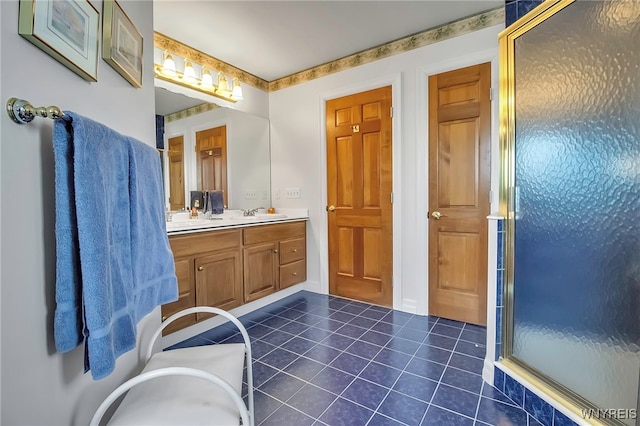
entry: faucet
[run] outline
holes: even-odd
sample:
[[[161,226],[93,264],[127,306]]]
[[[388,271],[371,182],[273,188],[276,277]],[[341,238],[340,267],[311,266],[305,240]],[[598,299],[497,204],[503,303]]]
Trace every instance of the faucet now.
[[[258,210],[263,209],[265,208],[263,207],[257,207],[259,208],[249,209],[241,209],[243,216],[255,216],[255,214]]]

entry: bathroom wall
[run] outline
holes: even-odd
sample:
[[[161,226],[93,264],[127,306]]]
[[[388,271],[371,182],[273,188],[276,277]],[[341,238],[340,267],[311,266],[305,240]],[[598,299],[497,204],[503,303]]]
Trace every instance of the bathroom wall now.
[[[137,351],[132,351],[118,359],[115,372],[104,380],[96,381],[83,373],[83,348],[79,347],[67,354],[55,353],[52,331],[55,275],[54,196],[54,166],[51,136],[53,122],[40,118],[28,125],[16,125],[2,112],[0,120],[0,185],[1,189],[0,230],[0,248],[2,255],[0,265],[1,383],[2,409],[0,423],[8,425],[54,425],[87,424],[99,402],[137,368]],[[104,61],[99,59],[98,82],[88,83],[17,33],[18,0],[0,2],[0,44],[2,55],[0,70],[0,99],[4,104],[9,97],[22,97],[37,106],[55,104],[97,120],[117,130],[155,146],[154,101],[152,58],[149,54],[144,59],[143,88],[135,89]],[[153,11],[151,2],[119,0],[120,4],[144,37],[144,52],[153,51]],[[141,327],[158,324],[160,316],[157,310],[141,322]],[[102,10],[102,1],[91,1],[98,11]]]
[[[505,26],[497,25],[427,46],[271,93],[270,102],[272,165],[272,194],[288,187],[300,187],[302,196],[298,199],[273,198],[275,207],[308,207],[310,215],[307,252],[309,288],[315,291],[328,292],[327,272],[328,268],[326,210],[326,169],[324,100],[392,84],[394,112],[393,126],[394,232],[394,307],[426,315],[428,306],[427,235],[427,100],[427,75],[484,62],[492,62],[493,87],[497,89],[497,35]],[[497,95],[492,107],[494,117],[492,122],[493,164],[497,164]],[[497,194],[497,170],[492,175],[494,193]]]

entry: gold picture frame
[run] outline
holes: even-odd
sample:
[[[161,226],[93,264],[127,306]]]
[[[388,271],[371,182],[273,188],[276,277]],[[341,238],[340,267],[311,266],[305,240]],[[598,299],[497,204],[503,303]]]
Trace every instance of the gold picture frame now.
[[[26,39],[87,81],[97,82],[99,21],[99,13],[88,0],[20,0],[19,7],[19,16],[18,33]]]
[[[103,27],[102,58],[108,63],[123,77],[132,85],[138,88],[142,87],[143,38],[133,23],[120,6],[115,0],[104,0],[103,5]]]

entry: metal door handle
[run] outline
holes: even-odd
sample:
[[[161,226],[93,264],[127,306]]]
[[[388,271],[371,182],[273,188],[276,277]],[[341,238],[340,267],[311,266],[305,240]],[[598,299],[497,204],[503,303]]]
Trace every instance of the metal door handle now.
[[[333,205],[331,205],[327,207],[327,211],[332,212],[336,210],[336,207]]]
[[[438,220],[442,217],[446,217],[446,215],[442,215],[439,211],[435,211],[431,213],[431,215],[434,219]]]

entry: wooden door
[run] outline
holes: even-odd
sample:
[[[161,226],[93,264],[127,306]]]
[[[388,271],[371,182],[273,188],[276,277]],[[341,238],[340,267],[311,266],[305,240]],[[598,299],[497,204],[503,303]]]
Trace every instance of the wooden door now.
[[[489,213],[490,167],[490,63],[485,63],[429,77],[429,297],[429,314],[486,326],[487,270],[487,217]]]
[[[179,210],[185,207],[184,165],[184,137],[181,135],[168,139],[169,181],[169,201],[171,210]]]
[[[386,306],[392,306],[392,151],[391,86],[332,100],[326,102],[327,148],[329,275],[329,291],[333,294]]]
[[[241,255],[240,250],[236,250],[217,253],[205,256],[199,257],[195,259],[196,279],[196,300],[198,306],[208,306],[217,307],[225,310],[229,310],[241,305],[243,301],[243,284]],[[210,314],[204,314],[198,313],[198,322],[211,316]]]
[[[204,191],[217,190],[222,190],[224,193],[223,198],[225,207],[228,205],[227,172],[226,125],[202,131],[196,132],[196,151],[198,182],[198,190]]]

